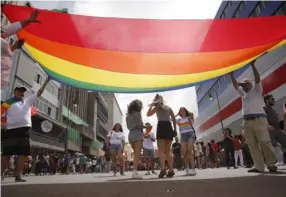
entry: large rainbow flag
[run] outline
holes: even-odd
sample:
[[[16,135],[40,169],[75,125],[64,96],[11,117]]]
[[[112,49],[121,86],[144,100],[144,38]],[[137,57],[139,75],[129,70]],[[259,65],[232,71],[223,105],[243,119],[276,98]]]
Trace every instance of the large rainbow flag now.
[[[188,87],[202,81],[217,77],[238,69],[242,67],[265,52],[273,50],[286,43],[286,16],[263,17],[239,19],[205,20],[167,20],[112,18],[82,16],[41,10],[39,16],[40,24],[32,24],[17,34],[21,39],[25,39],[25,46],[28,51],[39,63],[49,76],[58,81],[68,85],[89,90],[128,93],[162,91]],[[34,8],[30,8],[10,5],[4,5],[2,9],[11,22],[15,22],[28,18]]]

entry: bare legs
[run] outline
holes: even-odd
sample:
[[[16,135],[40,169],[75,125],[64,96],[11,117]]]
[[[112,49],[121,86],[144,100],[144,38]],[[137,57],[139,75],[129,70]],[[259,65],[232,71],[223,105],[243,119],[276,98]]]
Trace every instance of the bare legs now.
[[[166,174],[168,175],[166,176],[170,177],[174,176],[173,165],[173,158],[171,157],[170,150],[172,142],[171,140],[158,139],[157,141],[157,145],[159,150],[159,156],[161,171],[159,175],[159,178],[163,178]],[[166,169],[166,161],[167,159],[168,169],[169,170],[168,174],[167,174]]]

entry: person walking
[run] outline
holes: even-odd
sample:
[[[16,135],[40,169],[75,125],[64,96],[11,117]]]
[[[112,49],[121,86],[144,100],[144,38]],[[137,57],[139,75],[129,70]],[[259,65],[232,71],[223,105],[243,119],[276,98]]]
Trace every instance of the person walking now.
[[[109,150],[111,155],[112,165],[112,170],[115,177],[117,174],[117,164],[119,161],[120,173],[123,177],[124,173],[123,155],[125,142],[125,137],[123,132],[122,127],[119,123],[116,123],[111,131],[108,133],[107,138],[107,150]]]
[[[132,179],[143,179],[143,177],[139,175],[138,171],[137,173],[138,165],[140,160],[141,152],[143,144],[143,137],[144,139],[143,130],[145,128],[149,128],[149,126],[144,126],[142,118],[141,113],[143,106],[142,102],[141,101],[136,99],[131,102],[128,106],[126,120],[127,127],[129,130],[128,140],[134,152],[133,163],[133,168]]]
[[[6,169],[9,161],[9,157],[13,155],[18,155],[16,170],[15,182],[23,182],[27,181],[22,178],[22,173],[25,163],[26,157],[31,155],[30,148],[30,131],[32,126],[31,111],[32,107],[35,103],[38,97],[40,97],[44,91],[46,86],[50,80],[49,76],[37,93],[34,94],[25,98],[24,97],[24,93],[28,90],[24,87],[16,87],[14,90],[14,97],[3,103],[2,107],[6,108],[6,119],[7,117],[6,129],[4,137],[1,161],[1,169],[2,181],[4,177],[3,173]],[[4,110],[1,110],[1,115],[3,115]]]
[[[268,124],[265,113],[263,109],[263,100],[262,96],[263,92],[263,89],[259,73],[255,65],[255,60],[250,63],[254,76],[255,80],[254,84],[250,79],[245,79],[239,83],[237,81],[234,77],[233,73],[230,74],[233,85],[242,99],[242,110],[244,122],[243,124],[245,136],[246,141],[249,146],[251,154],[253,158],[254,164],[254,168],[247,171],[249,172],[259,173],[265,171],[265,162],[270,172],[276,172],[277,168],[275,165],[276,160],[274,150],[270,138],[268,130]]]
[[[193,113],[189,112],[185,107],[180,107],[178,115],[181,117],[175,121],[178,123],[181,140],[181,150],[185,167],[186,173],[188,175],[196,175],[195,166],[195,160],[193,152],[194,152],[194,144],[196,140],[195,130],[194,130],[193,126],[194,120]],[[189,167],[189,166],[189,162],[191,165],[191,171]]]
[[[229,128],[225,128],[224,131],[224,139],[223,143],[224,143],[225,156],[227,167],[227,169],[230,169],[231,166],[233,166],[235,170],[237,168],[236,166],[235,157],[235,153],[233,139],[231,130]]]
[[[171,155],[171,146],[173,139],[177,134],[176,121],[175,116],[172,109],[168,106],[164,104],[163,97],[158,94],[157,94],[154,99],[152,103],[150,105],[147,115],[149,117],[155,114],[157,115],[158,122],[157,127],[157,143],[159,151],[159,156],[161,168],[160,175],[157,177],[162,178],[165,176],[169,177],[173,177],[175,174],[173,168],[173,159]],[[167,173],[166,166],[166,161],[167,159],[168,167],[168,171]],[[173,129],[172,127],[172,123],[171,125],[170,118],[173,124]]]
[[[172,149],[174,158],[174,163],[175,167],[178,171],[182,170],[182,162],[181,149],[181,145],[179,141],[179,138],[177,137],[175,137],[175,141],[172,145]]]

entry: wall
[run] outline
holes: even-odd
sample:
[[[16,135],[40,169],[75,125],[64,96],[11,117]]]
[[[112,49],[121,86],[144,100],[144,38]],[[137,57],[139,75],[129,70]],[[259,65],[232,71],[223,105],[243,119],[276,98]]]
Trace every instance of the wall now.
[[[119,105],[115,96],[114,95],[113,104],[113,121],[114,125],[116,123],[120,123],[122,126],[122,121],[123,115]]]

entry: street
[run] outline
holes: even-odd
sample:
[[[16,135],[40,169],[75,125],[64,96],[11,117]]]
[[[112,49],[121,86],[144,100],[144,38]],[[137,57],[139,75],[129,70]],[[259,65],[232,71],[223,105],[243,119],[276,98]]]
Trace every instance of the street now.
[[[272,174],[268,173],[262,174],[249,174],[245,168],[241,168],[234,170],[227,170],[226,168],[214,169],[198,170],[197,175],[193,177],[184,175],[184,172],[177,172],[175,177],[170,179],[158,179],[156,175],[144,176],[143,180],[139,181],[130,179],[131,173],[127,172],[125,177],[120,176],[114,177],[110,174],[101,174],[67,175],[43,176],[33,176],[27,177],[28,182],[24,183],[14,183],[14,178],[7,178],[2,185],[2,196],[6,197],[30,196],[36,193],[44,197],[56,196],[67,197],[78,197],[82,196],[87,197],[117,197],[121,196],[128,197],[146,197],[177,196],[183,197],[187,196],[204,197],[216,196],[225,197],[233,197],[240,196],[248,197],[252,196],[267,197],[271,196],[280,197],[285,197],[286,167],[281,167],[277,174]],[[146,172],[139,172],[143,174]]]

